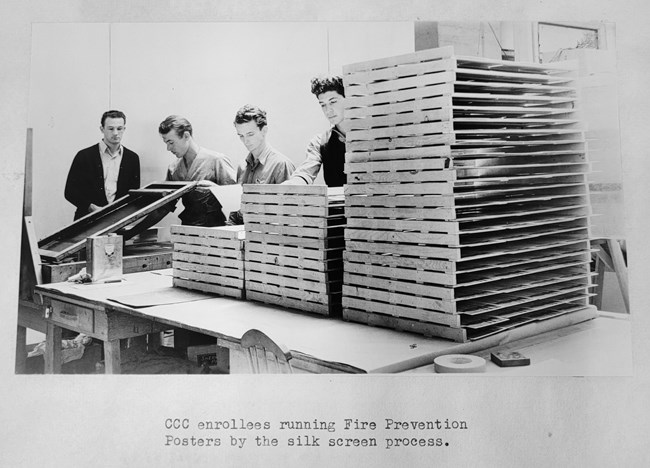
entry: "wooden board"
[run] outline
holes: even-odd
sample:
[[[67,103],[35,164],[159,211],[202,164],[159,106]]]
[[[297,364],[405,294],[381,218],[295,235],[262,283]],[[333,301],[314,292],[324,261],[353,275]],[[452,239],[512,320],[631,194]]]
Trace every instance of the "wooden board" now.
[[[426,158],[422,159],[411,159],[391,161],[388,160],[376,162],[371,161],[359,163],[346,163],[345,168],[345,172],[349,175],[355,173],[382,173],[391,172],[389,173],[404,172],[415,173],[419,171],[428,170],[441,170],[449,167],[450,163],[448,160],[439,158]]]
[[[360,252],[344,251],[344,271],[372,276],[381,276],[414,281],[430,282],[449,286],[471,282],[477,279],[493,280],[522,268],[535,269],[544,264],[552,264],[576,259],[586,265],[590,257],[590,252],[580,248],[580,244],[569,245],[561,247],[553,246],[549,249],[499,257],[458,263],[447,261],[410,256],[383,254],[371,254]]]
[[[225,286],[233,288],[237,288],[242,289],[244,279],[231,276],[224,276],[220,270],[212,270],[207,266],[197,268],[190,270],[185,270],[177,268],[174,268],[173,273],[174,278],[177,278],[186,280]]]
[[[349,184],[345,186],[346,201],[353,195],[370,195],[375,194],[380,195],[384,194],[389,195],[406,195],[431,194],[450,195],[454,193],[455,185],[454,181],[418,182],[411,180],[400,182],[396,181],[387,183],[377,182],[372,182],[355,185],[356,184]]]
[[[237,265],[233,267],[227,267],[223,265],[218,265],[202,264],[190,262],[174,260],[173,262],[174,276],[182,275],[186,272],[204,273],[206,277],[216,277],[215,280],[219,281],[222,277],[244,279],[244,273],[243,264]]]
[[[183,252],[185,251],[175,251],[172,255],[173,261],[178,261],[193,264],[213,265],[228,269],[239,269],[243,270],[243,261],[241,254],[239,258],[233,258],[226,256],[221,256],[205,255]]]
[[[170,228],[170,235],[193,237],[201,238],[214,238],[231,240],[236,241],[241,241],[245,239],[245,232],[243,226],[230,226],[208,227],[199,226],[177,225],[172,225]]]
[[[414,269],[418,271],[435,272],[441,272],[445,274],[450,278],[455,277],[451,274],[456,272],[455,262],[445,260],[426,258],[418,255],[410,256],[395,254],[370,253],[360,252],[349,249],[344,252],[344,268],[352,262],[357,263],[369,264],[383,266],[393,268],[407,268]],[[453,282],[448,284],[454,284]]]
[[[326,282],[338,280],[340,281],[342,277],[342,262],[336,265],[340,268],[327,271],[310,270],[298,267],[292,267],[254,262],[250,261],[246,263],[247,273],[252,272],[256,272],[264,274],[294,278],[298,280],[303,279],[318,282]],[[254,276],[248,275],[248,279]]]
[[[266,184],[244,184],[244,195],[250,194],[287,195],[306,195],[320,197],[325,197],[331,194],[334,196],[340,193],[340,189],[331,189],[324,185],[319,185],[315,184],[311,185],[300,185]]]
[[[576,125],[570,126],[560,126],[563,122],[553,121],[553,125],[547,124],[548,128],[544,128],[540,122],[532,119],[525,121],[521,118],[519,121],[500,119],[468,119],[458,120],[454,119],[453,122],[445,121],[434,121],[414,122],[392,126],[382,126],[373,122],[365,122],[366,128],[350,130],[346,135],[347,142],[368,141],[375,139],[390,139],[413,136],[420,136],[442,134],[454,134],[459,140],[466,136],[475,136],[482,135],[505,138],[524,137],[532,138],[550,136],[556,137],[581,133],[583,131],[581,127]],[[399,120],[407,120],[402,116]],[[351,147],[357,148],[358,144]],[[416,120],[412,116],[410,120]],[[364,121],[369,119],[358,119]],[[400,116],[405,114],[396,114]],[[393,120],[397,120],[396,116]]]
[[[526,295],[516,296],[512,296],[502,301],[494,301],[477,300],[463,304],[459,304],[459,308],[458,312],[465,315],[476,315],[492,314],[500,312],[505,313],[513,310],[518,311],[530,306],[536,307],[565,302],[557,299],[577,294],[586,297],[584,284],[570,284],[564,288],[550,287],[541,287],[528,291]]]
[[[359,260],[366,259],[377,262],[382,262],[381,264],[352,262],[348,260],[344,264],[344,272],[352,274],[348,279],[356,277],[354,275],[360,275],[370,277],[382,277],[413,282],[420,281],[424,283],[428,283],[451,286],[455,283],[455,277],[443,271],[433,269],[427,265],[433,263],[430,261],[421,261],[411,258],[411,263],[409,264],[405,261],[401,263],[396,260],[408,260],[410,258],[400,257],[391,257],[379,256],[354,252],[346,252],[346,259],[352,259]],[[389,262],[383,263],[383,258],[387,258]],[[368,280],[371,284],[373,280]],[[410,269],[406,266],[412,266]],[[346,285],[351,283],[346,282]]]
[[[373,94],[362,96],[356,96],[346,97],[345,104],[347,114],[347,108],[368,107],[376,105],[389,104],[402,102],[406,102],[417,99],[436,97],[444,97],[446,101],[447,106],[451,104],[452,95],[454,94],[454,87],[452,81],[452,75],[448,75],[443,78],[447,81],[442,81],[437,84],[409,89],[393,91],[377,94]]]
[[[343,237],[344,225],[333,226],[329,227],[293,226],[281,224],[269,223],[262,223],[246,222],[248,232],[262,233],[272,235],[285,236],[289,239],[295,237],[299,237],[319,239],[324,239],[332,237]]]
[[[263,292],[255,290],[249,290],[247,293],[247,299],[254,301],[285,307],[301,312],[313,313],[333,317],[341,316],[341,307],[340,303],[321,303],[308,300],[309,298],[302,297],[298,298],[274,294],[271,292]]]
[[[342,249],[344,245],[344,240],[343,236],[335,237],[316,238],[308,237],[288,236],[280,234],[253,232],[249,231],[247,234],[247,245],[255,243],[264,244],[279,245],[304,248],[309,249],[320,249],[325,250]]]
[[[504,309],[513,306],[517,306],[536,299],[535,295],[536,291],[565,291],[561,288],[574,288],[571,290],[585,292],[589,284],[589,273],[576,271],[572,276],[552,276],[548,274],[545,278],[541,275],[533,280],[527,282],[517,281],[503,281],[497,285],[489,285],[483,288],[476,287],[469,291],[467,296],[456,300],[456,313],[482,313]],[[487,304],[489,310],[484,309]]]
[[[365,310],[386,315],[406,318],[458,328],[461,323],[459,315],[438,311],[441,309],[440,302],[434,299],[395,292],[372,289],[366,289],[348,285],[344,286],[343,307],[361,310]]]
[[[274,205],[258,203],[242,203],[242,210],[245,221],[248,214],[263,214],[274,213],[283,216],[312,217],[325,217],[342,212],[342,207],[314,206],[304,206],[286,205],[274,204]]]
[[[326,194],[311,194],[305,193],[301,194],[263,193],[259,193],[248,191],[242,195],[242,203],[255,205],[260,204],[277,205],[282,206],[286,205],[307,206],[314,206],[318,207],[332,205],[338,203],[343,203],[343,199],[330,200]]]
[[[364,252],[374,254],[391,254],[442,260],[460,260],[461,254],[460,249],[456,248],[435,247],[430,245],[424,246],[416,244],[383,243],[377,242],[363,242],[349,239],[346,243],[346,250],[352,252]]]
[[[249,263],[256,263],[274,265],[292,268],[299,268],[307,270],[321,271],[340,270],[342,267],[342,259],[335,257],[331,259],[319,260],[309,258],[288,256],[289,255],[278,255],[267,253],[263,253],[251,251],[246,251],[246,257]]]
[[[455,61],[450,56],[438,60],[425,60],[409,63],[393,64],[389,66],[382,66],[378,68],[368,68],[364,70],[344,74],[343,80],[344,85],[354,92],[357,88],[361,93],[366,93],[370,90],[377,92],[378,91],[390,89],[400,89],[399,87],[395,88],[394,82],[400,82],[408,86],[408,78],[416,78],[430,74],[436,74],[453,69],[455,65]]]
[[[386,115],[372,115],[361,118],[349,119],[349,123],[350,131],[378,128],[390,129],[396,126],[404,126],[407,124],[422,124],[440,122],[448,122],[452,120],[453,115],[451,107],[443,107],[438,109],[431,109],[425,110],[417,108],[405,113],[390,113]],[[349,134],[346,133],[346,140]]]
[[[221,296],[231,297],[239,299],[243,299],[245,296],[245,290],[241,287],[229,287],[221,284],[205,283],[194,280],[190,280],[182,278],[175,277],[172,284],[176,287],[209,293]]]
[[[41,270],[41,260],[38,251],[38,245],[31,216],[24,216],[22,224],[22,231],[20,261],[20,265],[19,300],[32,301],[34,286],[44,283]]]
[[[453,69],[454,65],[452,61],[440,61],[430,63],[427,73],[422,73],[409,76],[398,77],[394,79],[386,80],[378,80],[369,73],[365,75],[372,80],[364,82],[353,83],[349,76],[347,79],[349,94],[346,90],[346,98],[351,97],[359,97],[375,95],[384,95],[389,93],[417,88],[432,87],[436,85],[455,82],[457,78],[456,74]]]
[[[512,254],[494,258],[484,258],[476,260],[464,261],[456,264],[453,271],[458,275],[468,274],[480,272],[486,272],[517,267],[528,264],[542,262],[550,262],[569,257],[582,256],[590,256],[592,251],[589,247],[589,241],[587,239],[578,241],[569,240],[548,244],[537,249],[529,249],[521,253],[516,252]]]
[[[454,56],[454,52],[453,47],[443,47],[418,51],[418,52],[383,58],[343,65],[343,72],[344,76],[348,77],[360,72],[383,69],[398,66],[428,62],[432,62],[438,60],[446,58],[450,58]]]
[[[442,243],[443,238],[446,243],[451,243],[452,240],[457,239],[460,233],[459,228],[459,223],[451,221],[437,221],[413,219],[381,219],[361,217],[348,217],[346,230],[357,229],[384,230],[403,231],[408,232],[437,233],[440,237]]]
[[[469,325],[460,328],[450,327],[406,317],[402,317],[343,306],[343,316],[345,320],[363,323],[369,325],[411,332],[427,336],[437,336],[460,342],[477,340],[515,327],[519,327],[527,323],[544,320],[568,314],[584,309],[585,305],[578,303],[562,303],[558,302],[550,310],[544,309],[536,314],[532,313],[518,320],[511,320],[494,317],[481,322],[481,326]]]
[[[431,337],[440,337],[459,342],[463,342],[467,341],[466,331],[461,328],[448,327],[426,322],[406,318],[390,316],[385,314],[373,313],[344,306],[342,314],[344,320],[361,323],[373,326],[395,329],[401,331],[410,332]]]
[[[440,134],[408,136],[367,141],[352,141],[346,144],[346,150],[349,152],[361,151],[362,152],[382,150],[390,150],[412,148],[426,146],[447,145],[456,144],[456,137],[450,133],[445,134],[441,133]]]
[[[233,251],[233,252],[241,250],[243,244],[243,240],[234,240],[225,238],[211,237],[188,236],[186,235],[172,234],[171,239],[174,244],[178,244],[180,249],[180,245],[192,245],[212,247],[215,252],[228,251]]]
[[[429,71],[438,72],[444,70],[466,70],[466,74],[482,75],[486,81],[496,81],[500,79],[511,78],[515,81],[530,83],[536,82],[561,84],[571,80],[575,77],[576,64],[563,64],[559,66],[555,64],[539,64],[503,61],[480,57],[456,56],[451,46],[434,48],[407,54],[344,65],[343,70],[345,85],[351,87],[355,85],[387,80],[395,81],[405,76],[421,75]]]
[[[208,257],[227,258],[238,260],[244,260],[243,251],[230,248],[225,248],[213,245],[191,244],[187,244],[180,242],[174,242],[174,250],[177,252],[182,252],[190,254],[200,255]]]
[[[387,103],[376,103],[370,107],[354,107],[345,101],[345,113],[346,119],[363,119],[373,116],[383,116],[415,111],[450,108],[453,104],[451,94],[441,96],[425,97],[410,101]]]
[[[320,217],[294,216],[290,215],[247,213],[244,214],[245,224],[249,225],[258,224],[264,224],[290,226],[299,226],[307,228],[325,228],[345,224],[345,219],[340,214],[336,215]]]
[[[155,246],[151,248],[132,248],[128,255],[123,256],[123,272],[124,274],[171,268],[172,256],[172,251],[171,247],[163,246]],[[69,277],[74,275],[86,267],[86,261],[74,262],[58,264],[42,264],[41,268],[43,283],[55,283],[67,281]]]
[[[572,263],[558,266],[556,269],[542,268],[527,271],[525,275],[503,275],[499,277],[482,278],[475,281],[448,287],[440,286],[434,283],[425,283],[419,278],[412,280],[393,277],[385,278],[378,276],[359,275],[345,271],[344,285],[360,289],[375,289],[380,291],[415,296],[411,298],[403,298],[405,302],[414,301],[418,298],[427,298],[432,300],[428,307],[432,310],[453,313],[458,311],[454,302],[459,302],[458,307],[462,307],[460,302],[493,296],[500,296],[552,285],[579,284],[588,284],[584,281],[589,277],[589,264]],[[346,289],[351,293],[353,289]]]
[[[346,270],[344,280],[345,286],[356,286],[362,288],[368,288],[391,292],[398,292],[411,295],[423,297],[439,299],[442,301],[450,302],[455,300],[455,293],[453,288],[433,283],[425,283],[419,278],[412,280],[397,277],[392,275],[388,278],[384,278],[376,275],[371,276],[354,274]],[[445,311],[453,311],[452,308],[444,308]],[[444,310],[436,308],[435,310]]]
[[[576,86],[566,86],[559,84],[555,84],[533,83],[525,81],[472,81],[473,78],[481,77],[482,75],[473,70],[463,69],[457,69],[455,85],[457,90],[479,90],[482,92],[524,93],[539,94],[548,94],[575,97],[576,93]],[[572,81],[567,81],[567,84],[573,84]]]
[[[319,261],[325,261],[330,257],[331,253],[329,250],[306,248],[294,245],[290,246],[278,244],[267,244],[248,241],[245,247],[246,256],[250,252],[255,252],[268,255],[280,256],[301,259],[309,259]],[[332,249],[337,252],[341,250],[340,248]]]
[[[250,270],[246,270],[246,288],[259,290],[259,288],[269,286],[276,286],[287,290],[287,295],[292,291],[300,291],[326,297],[330,291],[330,287],[334,288],[334,292],[340,291],[340,281],[335,281],[328,283],[289,276],[280,275],[254,271]]]
[[[393,242],[405,244],[418,244],[452,246],[457,246],[459,243],[457,237],[436,233],[411,232],[391,229],[387,230],[373,229],[358,229],[348,228],[346,231],[346,240],[373,242]]]

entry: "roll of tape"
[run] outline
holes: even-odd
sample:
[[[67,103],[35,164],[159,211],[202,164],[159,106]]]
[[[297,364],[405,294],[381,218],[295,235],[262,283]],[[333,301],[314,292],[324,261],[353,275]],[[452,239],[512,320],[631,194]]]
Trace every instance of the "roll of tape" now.
[[[436,373],[480,373],[485,371],[486,367],[486,360],[478,356],[459,354],[451,354],[449,355],[440,356],[434,359],[434,368]]]

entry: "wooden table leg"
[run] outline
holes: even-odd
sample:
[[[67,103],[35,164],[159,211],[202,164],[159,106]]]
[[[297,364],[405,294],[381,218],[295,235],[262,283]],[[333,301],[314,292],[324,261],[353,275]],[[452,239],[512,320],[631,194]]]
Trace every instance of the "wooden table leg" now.
[[[104,341],[104,350],[105,372],[107,374],[121,374],[121,360],[120,339],[109,341]]]
[[[147,341],[147,350],[150,351],[154,351],[161,347],[162,343],[161,338],[161,334],[162,333],[159,332],[155,333],[151,333],[146,335]]]
[[[602,310],[602,303],[603,297],[604,283],[606,264],[599,256],[596,259],[596,271],[597,275],[596,282],[597,285],[594,291],[595,295],[592,299],[592,303],[598,310]]]
[[[15,364],[15,374],[24,374],[26,371],[26,363],[27,359],[26,342],[27,328],[19,325],[17,327],[16,349]]]
[[[58,326],[48,322],[46,330],[46,346],[44,358],[44,372],[47,374],[56,374],[61,373],[62,355],[62,329]]]
[[[615,239],[609,239],[608,244],[612,260],[614,264],[614,270],[616,274],[624,301],[626,312],[630,312],[629,303],[628,281],[627,274],[627,268],[619,241]]]

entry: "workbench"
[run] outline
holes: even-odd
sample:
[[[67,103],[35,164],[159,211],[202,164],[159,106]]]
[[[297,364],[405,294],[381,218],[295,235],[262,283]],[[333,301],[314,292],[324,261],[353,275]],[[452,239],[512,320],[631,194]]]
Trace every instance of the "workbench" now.
[[[486,358],[486,374],[506,376],[633,376],[631,324],[628,314],[605,312],[599,312],[598,318],[569,326],[476,352],[475,355]],[[492,352],[506,350],[516,351],[530,359],[531,365],[518,367],[500,367],[489,359]],[[434,365],[430,364],[406,371],[410,373],[427,374],[434,372]]]
[[[391,373],[415,370],[428,371],[427,367],[437,355],[457,353],[477,353],[508,344],[516,346],[516,342],[549,332],[564,333],[579,324],[589,327],[608,319],[599,316],[593,307],[551,319],[533,323],[472,342],[462,343],[343,321],[339,319],[294,312],[279,307],[206,294],[172,287],[171,270],[126,274],[120,283],[94,284],[56,283],[36,286],[35,293],[42,298],[42,311],[46,325],[47,346],[45,356],[45,368],[47,373],[58,373],[60,369],[60,344],[61,329],[65,328],[89,335],[104,342],[106,373],[120,373],[120,339],[154,333],[174,327],[201,333],[217,338],[218,344],[230,350],[230,373],[247,373],[239,342],[242,335],[251,328],[259,329],[290,349],[294,357],[292,363],[298,373]],[[606,338],[593,346],[608,347]],[[629,338],[629,321],[625,321],[627,333]]]

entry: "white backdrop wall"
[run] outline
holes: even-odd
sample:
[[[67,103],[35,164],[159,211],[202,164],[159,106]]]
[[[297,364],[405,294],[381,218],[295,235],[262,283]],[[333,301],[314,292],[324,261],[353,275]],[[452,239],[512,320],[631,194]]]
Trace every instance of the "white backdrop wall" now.
[[[302,22],[298,23],[190,23],[34,24],[32,32],[32,64],[30,82],[29,125],[34,129],[33,212],[37,236],[41,239],[72,222],[74,208],[63,197],[65,181],[70,164],[76,152],[99,141],[99,120],[104,110],[116,108],[127,113],[127,128],[123,143],[140,155],[142,185],[163,179],[167,165],[175,159],[165,148],[157,132],[158,124],[169,114],[182,114],[192,123],[196,139],[201,145],[228,154],[236,165],[243,162],[246,152],[236,135],[232,122],[237,109],[248,102],[267,110],[269,122],[269,142],[297,164],[303,160],[307,143],[313,135],[326,129],[328,124],[309,88],[310,77],[322,73],[340,73],[343,64],[411,52],[415,49],[413,22],[340,23]],[[169,216],[163,224],[178,222],[176,216]]]

